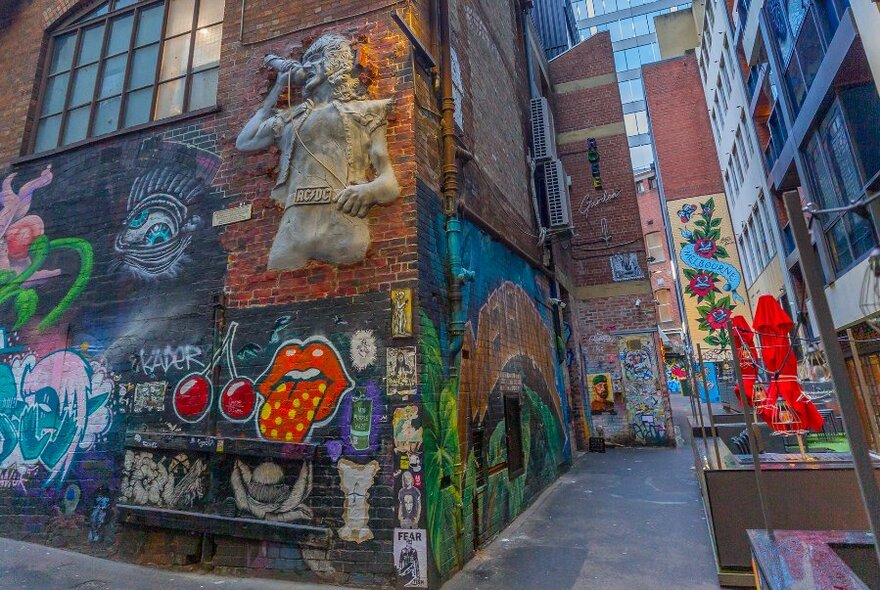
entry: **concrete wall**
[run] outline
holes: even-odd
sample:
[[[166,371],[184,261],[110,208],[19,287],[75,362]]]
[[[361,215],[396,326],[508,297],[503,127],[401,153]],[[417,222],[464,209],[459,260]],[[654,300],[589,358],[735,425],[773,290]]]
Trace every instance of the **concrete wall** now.
[[[699,38],[694,19],[693,8],[657,16],[654,20],[658,42],[662,59],[681,56],[699,45]]]

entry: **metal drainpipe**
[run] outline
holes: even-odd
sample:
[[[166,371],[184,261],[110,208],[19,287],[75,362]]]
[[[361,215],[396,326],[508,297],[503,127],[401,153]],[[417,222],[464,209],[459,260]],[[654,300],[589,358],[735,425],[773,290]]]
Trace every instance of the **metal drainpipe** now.
[[[457,216],[458,202],[458,170],[455,128],[455,101],[453,95],[449,7],[449,0],[439,0],[439,13],[441,64],[440,73],[441,109],[442,167],[442,183],[450,276],[448,290],[448,297],[451,308],[449,356],[449,367],[451,377],[457,373],[457,358],[462,348],[466,319],[466,314],[463,308],[462,287],[463,283],[474,278],[474,273],[462,267],[461,250],[461,223]]]

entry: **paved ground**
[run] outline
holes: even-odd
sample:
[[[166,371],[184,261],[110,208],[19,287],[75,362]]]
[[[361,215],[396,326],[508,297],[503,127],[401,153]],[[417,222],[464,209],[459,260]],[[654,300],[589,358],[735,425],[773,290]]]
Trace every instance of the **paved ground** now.
[[[0,539],[0,589],[5,590],[195,590],[208,589],[231,590],[327,590],[333,587],[258,579],[243,579],[165,571],[97,558],[48,547],[4,539]]]
[[[595,589],[608,590],[714,590],[718,588],[709,536],[696,479],[691,467],[693,462],[685,419],[691,410],[686,397],[675,396],[673,407],[676,422],[685,437],[685,444],[677,449],[611,449],[605,454],[586,454],[523,515],[471,561],[443,590]]]

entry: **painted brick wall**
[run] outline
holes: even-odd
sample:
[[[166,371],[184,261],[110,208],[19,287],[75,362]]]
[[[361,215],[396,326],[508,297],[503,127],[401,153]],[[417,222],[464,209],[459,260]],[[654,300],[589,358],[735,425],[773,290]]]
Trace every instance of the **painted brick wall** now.
[[[681,56],[643,67],[643,80],[651,125],[654,137],[657,166],[660,172],[665,197],[668,202],[724,192],[724,188],[700,79],[695,54],[691,52]]]

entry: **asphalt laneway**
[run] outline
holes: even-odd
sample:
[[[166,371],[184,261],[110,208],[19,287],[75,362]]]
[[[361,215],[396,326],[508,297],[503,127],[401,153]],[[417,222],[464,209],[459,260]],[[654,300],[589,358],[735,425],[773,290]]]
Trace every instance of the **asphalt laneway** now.
[[[443,590],[589,589],[594,590],[713,590],[718,588],[710,540],[697,482],[692,468],[693,460],[685,420],[690,410],[687,398],[674,395],[673,408],[676,423],[685,439],[678,449],[609,449],[606,454],[588,453],[576,460],[571,470],[538,499],[534,505],[474,558]]]

